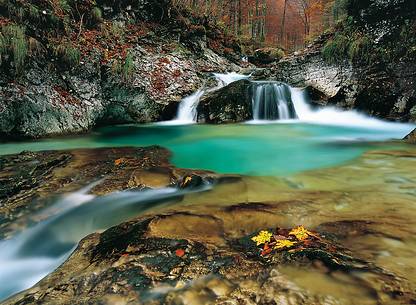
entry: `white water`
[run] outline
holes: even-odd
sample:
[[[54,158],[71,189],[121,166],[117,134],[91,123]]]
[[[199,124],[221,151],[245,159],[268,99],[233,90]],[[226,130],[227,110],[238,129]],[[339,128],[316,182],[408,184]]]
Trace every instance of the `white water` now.
[[[298,122],[305,123],[325,125],[356,127],[385,130],[390,129],[400,130],[404,133],[409,132],[414,128],[414,124],[404,124],[384,121],[379,119],[373,118],[353,110],[346,111],[332,107],[324,107],[320,109],[314,109],[310,106],[307,94],[304,89],[294,88],[284,84],[281,85],[277,84],[273,84],[274,103],[268,103],[261,102],[263,92],[261,86],[257,87],[253,93],[253,120],[246,122],[250,124],[285,123],[294,123]],[[195,124],[197,117],[197,106],[202,96],[207,92],[217,90],[236,81],[244,79],[249,79],[251,75],[244,75],[233,72],[224,74],[214,73],[218,83],[217,87],[205,90],[201,89],[182,100],[179,106],[177,117],[171,121],[160,123],[164,125],[178,125]],[[295,119],[289,108],[291,101],[296,112],[297,118]],[[286,96],[285,88],[289,88],[291,98]],[[277,111],[278,115],[270,114]],[[271,119],[267,120],[268,117],[277,119]],[[278,110],[270,109],[274,107]],[[276,106],[269,107],[273,104]]]
[[[179,105],[177,114],[176,118],[170,121],[160,122],[157,124],[162,125],[185,125],[192,124],[196,123],[197,119],[197,109],[199,102],[201,98],[205,93],[217,90],[236,81],[243,79],[248,79],[250,76],[238,74],[234,72],[224,74],[216,73],[213,74],[217,81],[217,86],[213,88],[209,89],[200,89],[193,94],[187,97],[183,98]]]
[[[32,286],[63,263],[69,256],[81,239],[91,233],[111,227],[138,215],[144,211],[155,206],[175,202],[187,193],[203,191],[210,189],[210,184],[200,188],[189,190],[183,190],[175,188],[165,188],[152,190],[120,192],[101,197],[96,197],[88,193],[90,186],[78,192],[67,195],[46,211],[56,211],[55,215],[20,233],[8,240],[0,241],[0,301],[16,293]]]
[[[199,103],[201,97],[204,95],[205,91],[201,89],[196,92],[190,96],[187,97],[182,100],[180,104],[178,109],[178,113],[176,119],[173,121],[177,124],[191,124],[195,122],[197,117],[197,107]]]
[[[285,84],[274,82],[253,82],[252,104],[253,114],[253,118],[255,121],[264,120],[288,120],[296,117],[292,102],[290,98],[290,91]]]
[[[384,121],[376,118],[372,118],[355,110],[344,110],[328,106],[317,109],[311,107],[307,93],[304,89],[294,88],[284,84],[280,85],[274,84],[281,89],[279,92],[275,90],[274,96],[265,94],[264,89],[259,86],[255,88],[253,95],[253,120],[246,123],[251,124],[264,124],[287,123],[305,123],[321,125],[325,125],[353,127],[377,130],[396,131],[406,135],[415,128],[414,124],[401,123]],[[291,118],[287,115],[288,107],[283,107],[291,104],[292,102],[297,118]],[[290,95],[283,92],[285,87],[289,89]],[[279,114],[280,115],[276,116],[272,113],[276,111],[276,106]],[[270,86],[274,85],[273,82],[268,82]],[[272,119],[274,115],[277,119]],[[383,139],[381,134],[379,139]],[[263,82],[256,82],[260,84]]]
[[[250,75],[244,75],[233,72],[229,73],[223,74],[217,73],[212,74],[216,77],[216,79],[223,85],[221,86],[226,86],[236,81],[244,79],[248,79],[251,77],[251,73]]]
[[[298,118],[296,122],[310,123],[315,124],[341,126],[356,127],[372,129],[378,129],[385,130],[390,129],[403,130],[404,133],[409,132],[414,128],[414,124],[408,124],[389,122],[367,116],[354,110],[343,110],[333,107],[328,106],[317,109],[313,109],[308,102],[308,97],[305,90],[297,88],[290,88],[291,96]]]

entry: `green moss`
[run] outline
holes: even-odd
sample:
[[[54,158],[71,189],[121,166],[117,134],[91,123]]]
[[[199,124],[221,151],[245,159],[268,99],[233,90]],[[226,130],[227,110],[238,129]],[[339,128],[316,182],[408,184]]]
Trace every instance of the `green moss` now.
[[[81,53],[79,49],[71,43],[70,42],[66,42],[59,45],[55,47],[55,54],[61,61],[63,63],[71,68],[76,66],[80,63]]]
[[[372,58],[372,53],[374,50],[372,42],[367,36],[362,36],[351,41],[348,52],[350,61],[355,62],[370,63]]]
[[[2,27],[2,34],[0,52],[4,58],[6,54],[12,56],[16,74],[22,72],[28,53],[28,46],[24,27],[16,25],[8,25]]]
[[[348,54],[349,46],[349,38],[346,36],[342,34],[336,34],[334,38],[328,41],[324,46],[322,50],[322,54],[325,60],[331,63],[335,63],[344,61],[347,57],[345,56]]]
[[[97,23],[101,23],[103,20],[102,12],[100,8],[98,7],[94,7],[91,11],[91,17],[93,21],[93,22]]]

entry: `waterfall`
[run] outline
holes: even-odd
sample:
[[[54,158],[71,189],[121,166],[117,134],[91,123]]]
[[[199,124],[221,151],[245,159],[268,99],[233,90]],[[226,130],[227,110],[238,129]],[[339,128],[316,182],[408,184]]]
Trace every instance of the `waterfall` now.
[[[276,82],[253,82],[251,90],[253,114],[253,118],[255,121],[260,120],[284,120],[295,119],[297,116],[294,105],[292,101],[290,87],[285,84]]]
[[[221,87],[226,86],[236,81],[244,79],[248,79],[251,77],[251,73],[250,75],[244,75],[233,72],[224,74],[216,73],[213,74],[216,78],[220,86]]]
[[[197,108],[200,98],[204,95],[205,91],[201,89],[196,92],[190,96],[187,97],[183,99],[179,105],[177,116],[175,120],[176,122],[181,123],[192,123],[196,121],[197,111],[196,107]]]
[[[379,119],[370,117],[367,115],[354,110],[345,110],[329,106],[313,109],[310,105],[309,97],[305,89],[297,88],[293,88],[289,87],[290,89],[292,99],[298,118],[299,122],[325,125],[344,126],[356,127],[374,129],[397,129],[404,128],[404,130],[412,127],[412,124],[401,124],[393,122],[389,122]]]
[[[224,74],[216,73],[213,74],[217,81],[217,85],[215,88],[204,90],[205,89],[200,89],[193,94],[187,97],[183,98],[179,105],[177,115],[175,119],[171,121],[163,122],[158,123],[164,125],[181,125],[192,124],[196,122],[197,112],[197,107],[201,98],[205,93],[217,90],[233,82],[243,79],[248,79],[251,75],[243,75],[232,72]]]

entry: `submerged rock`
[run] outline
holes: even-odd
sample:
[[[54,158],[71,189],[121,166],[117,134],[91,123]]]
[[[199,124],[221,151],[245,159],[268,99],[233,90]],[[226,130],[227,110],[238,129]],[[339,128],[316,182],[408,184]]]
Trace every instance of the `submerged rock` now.
[[[16,155],[0,156],[0,169],[2,173],[0,177],[0,237],[6,237],[18,231],[28,223],[37,221],[35,213],[55,202],[59,196],[69,192],[75,192],[89,185],[91,189],[89,193],[96,195],[103,195],[118,191],[133,189],[158,188],[183,184],[183,187],[196,187],[206,183],[206,179],[212,182],[218,176],[210,172],[194,170],[194,171],[175,168],[169,163],[170,152],[163,148],[155,146],[143,148],[116,148],[78,149],[66,151],[24,152]],[[185,185],[183,177],[192,177]]]
[[[140,216],[101,233],[95,233],[83,239],[71,256],[64,264],[33,287],[7,300],[4,304],[72,304],[80,302],[106,304],[123,303],[146,304],[228,304],[335,304],[339,305],[362,304],[411,304],[415,302],[414,262],[414,191],[416,152],[410,145],[403,150],[393,151],[382,150],[370,152],[355,161],[336,167],[310,171],[283,178],[243,177],[205,193],[183,197],[179,203]],[[276,240],[289,236],[287,228],[292,228],[302,223],[317,237],[319,242],[307,240],[283,251],[277,249],[269,255],[263,255],[251,238],[260,230],[271,230]],[[110,165],[141,172],[137,166],[142,164],[145,170],[155,164],[158,182],[163,169],[150,154],[143,159],[118,156]],[[178,181],[185,181],[195,173],[186,170]]]

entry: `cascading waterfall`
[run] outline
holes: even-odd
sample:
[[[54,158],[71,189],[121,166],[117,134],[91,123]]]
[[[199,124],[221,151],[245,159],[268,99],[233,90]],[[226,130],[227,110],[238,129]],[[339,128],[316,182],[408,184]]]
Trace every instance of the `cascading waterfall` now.
[[[127,191],[115,193],[98,198],[87,193],[94,184],[78,192],[65,196],[50,209],[43,212],[57,211],[54,215],[8,240],[0,241],[0,301],[14,294],[35,284],[65,261],[82,238],[98,230],[106,229],[129,219],[151,208],[165,204],[174,203],[181,199],[184,195],[195,192],[200,192],[211,189],[212,185],[207,183],[198,188],[191,189],[165,188],[140,191]]]
[[[281,121],[296,120],[300,122],[329,125],[348,126],[356,126],[372,128],[383,128],[396,126],[397,124],[386,122],[378,119],[372,118],[353,110],[346,111],[327,106],[319,109],[313,109],[310,105],[307,93],[304,89],[298,88],[294,88],[284,83],[273,81],[252,81],[250,92],[253,114],[253,119],[250,123],[260,122],[262,124],[266,121]],[[207,92],[214,91],[242,79],[249,79],[252,75],[243,75],[232,72],[224,74],[216,73],[213,74],[217,81],[217,87],[209,89],[201,89],[182,100],[179,106],[177,116],[174,120],[159,123],[163,125],[179,125],[192,124],[196,122],[197,114],[197,107],[202,96]]]
[[[213,74],[217,81],[217,86],[214,88],[205,90],[201,89],[191,95],[187,97],[183,98],[179,105],[177,115],[175,119],[171,121],[160,123],[163,125],[177,125],[192,124],[196,122],[197,116],[197,107],[202,96],[207,92],[217,90],[233,82],[243,79],[248,79],[251,75],[243,75],[232,72],[224,74],[216,73]]]
[[[201,89],[196,92],[190,96],[187,97],[182,100],[179,106],[177,116],[175,120],[179,123],[192,123],[196,121],[197,111],[196,107],[197,108],[200,98],[204,95],[205,91]]]
[[[217,80],[220,88],[228,85],[239,80],[245,79],[249,79],[251,77],[251,73],[250,75],[244,75],[233,72],[232,72],[224,74],[216,73],[213,74]]]
[[[288,120],[297,118],[297,116],[294,105],[291,98],[291,90],[286,84],[275,82],[253,82],[251,89],[253,113],[253,118],[255,121],[262,120]]]

